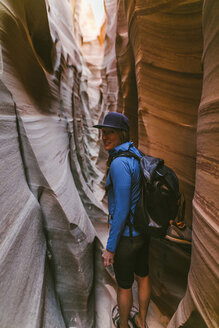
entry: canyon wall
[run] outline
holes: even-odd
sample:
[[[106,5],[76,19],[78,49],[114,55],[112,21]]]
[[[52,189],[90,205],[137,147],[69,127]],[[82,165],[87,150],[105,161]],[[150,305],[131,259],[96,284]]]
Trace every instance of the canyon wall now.
[[[218,234],[219,230],[218,226],[219,204],[218,172],[219,164],[219,90],[219,71],[218,67],[219,59],[218,53],[219,47],[219,3],[215,1],[204,1],[203,10],[203,28],[204,46],[202,59],[203,65],[203,84],[201,100],[198,111],[197,134],[196,180],[195,181],[195,192],[193,200],[193,244],[191,261],[191,265],[188,278],[188,287],[185,296],[181,302],[177,311],[170,323],[169,327],[174,327],[186,321],[191,313],[191,309],[197,309],[204,319],[208,327],[218,327],[219,323],[218,286]]]
[[[218,6],[215,1],[139,1],[126,1],[120,0],[119,5],[120,20],[118,18],[117,41],[118,74],[122,93],[119,99],[120,106],[134,124],[138,121],[138,130],[132,125],[132,138],[138,141],[139,148],[144,152],[164,159],[167,165],[174,169],[180,181],[180,188],[186,199],[186,212],[185,221],[187,225],[193,228],[191,267],[189,249],[174,245],[161,240],[153,240],[151,247],[151,265],[152,297],[159,306],[161,312],[169,316],[173,314],[181,298],[185,295],[168,327],[191,326],[203,326],[218,327],[218,308],[216,300],[218,289],[212,290],[217,286],[218,276],[216,270],[218,238],[218,159],[219,153],[218,140],[218,57],[217,53],[218,49]],[[186,290],[187,273],[188,275],[188,286]]]
[[[104,174],[96,166],[95,160],[99,153],[97,144],[98,132],[91,126],[99,120],[99,110],[104,107],[104,98],[100,95],[96,105],[89,107],[89,103],[95,103],[88,99],[89,78],[93,73],[86,64],[77,43],[78,34],[73,23],[74,14],[77,10],[77,2],[74,9],[69,1],[15,1],[0,1],[1,83],[0,87],[1,109],[0,127],[1,135],[1,191],[0,290],[0,328],[19,327],[92,327],[96,325],[95,313],[102,313],[101,319],[110,322],[110,314],[106,310],[110,293],[107,289],[107,296],[102,297],[107,301],[102,305],[94,294],[103,295],[105,283],[100,254],[102,245],[98,241],[95,223],[99,217],[98,225],[105,224],[106,209],[101,202],[104,192],[101,184]],[[105,52],[102,45],[102,57]],[[96,268],[98,262],[98,274]]]
[[[153,240],[151,247],[151,277],[153,289],[152,298],[163,315],[170,319],[169,327],[218,327],[217,283],[218,207],[218,87],[219,4],[215,1],[181,0],[135,1],[115,0],[105,1],[104,13],[96,35],[90,33],[95,24],[92,8],[87,8],[88,22],[82,13],[83,2],[79,0],[66,1],[50,0],[0,0],[0,143],[1,168],[0,291],[0,328],[67,327],[88,328],[111,327],[111,309],[115,301],[115,283],[112,271],[103,269],[101,253],[106,241],[107,233],[104,181],[106,156],[99,140],[99,132],[91,126],[102,120],[104,114],[110,110],[123,112],[130,118],[132,139],[142,151],[164,158],[165,162],[176,171],[186,198],[186,222],[193,230],[192,250],[175,245],[163,240]],[[90,30],[85,26],[89,22]]]

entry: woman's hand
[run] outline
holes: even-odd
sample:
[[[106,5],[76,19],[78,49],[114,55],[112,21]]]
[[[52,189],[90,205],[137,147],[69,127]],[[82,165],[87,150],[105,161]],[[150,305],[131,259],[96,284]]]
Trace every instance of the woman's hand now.
[[[114,256],[115,254],[107,250],[106,249],[102,255],[103,260],[104,264],[105,267],[110,265],[114,263]]]

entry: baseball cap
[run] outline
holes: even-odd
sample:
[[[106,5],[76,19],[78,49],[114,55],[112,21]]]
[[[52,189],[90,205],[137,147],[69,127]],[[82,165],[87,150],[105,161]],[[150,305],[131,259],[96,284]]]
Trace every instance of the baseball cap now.
[[[125,131],[129,131],[129,122],[128,118],[124,115],[120,113],[116,112],[109,112],[104,118],[102,124],[95,125],[92,127],[98,128],[100,129],[104,127],[108,127],[125,130]]]

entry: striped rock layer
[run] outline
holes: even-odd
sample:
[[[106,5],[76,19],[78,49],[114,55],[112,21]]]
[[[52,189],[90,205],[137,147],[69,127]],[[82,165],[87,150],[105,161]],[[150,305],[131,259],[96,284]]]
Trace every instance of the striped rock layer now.
[[[99,132],[92,127],[109,111],[123,112],[129,117],[131,124],[131,139],[144,152],[164,159],[167,165],[174,169],[180,179],[180,188],[186,199],[186,224],[193,229],[192,250],[172,244],[164,240],[152,240],[150,265],[152,286],[152,298],[162,315],[169,320],[168,327],[218,327],[218,251],[218,174],[219,152],[218,121],[219,95],[219,2],[209,0],[135,0],[106,1],[101,22],[98,26],[91,4],[86,7],[81,0],[20,0],[0,0],[0,162],[1,172],[0,279],[0,328],[31,328],[35,327],[52,328],[76,327],[81,328],[111,328],[111,308],[116,301],[115,282],[111,269],[105,270],[100,256],[107,239],[106,208],[104,184],[106,154],[102,149]],[[83,15],[82,8],[86,9],[87,17]]]

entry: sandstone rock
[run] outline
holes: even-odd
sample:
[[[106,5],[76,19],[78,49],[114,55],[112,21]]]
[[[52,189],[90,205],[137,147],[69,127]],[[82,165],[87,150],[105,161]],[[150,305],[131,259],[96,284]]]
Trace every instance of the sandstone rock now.
[[[219,323],[218,313],[219,309],[217,300],[218,296],[218,275],[217,271],[218,255],[218,235],[219,231],[217,222],[219,206],[218,201],[219,197],[218,190],[218,171],[219,143],[218,110],[219,106],[218,97],[218,78],[219,74],[218,65],[218,52],[219,28],[218,24],[219,14],[219,5],[217,2],[211,3],[205,0],[203,8],[203,33],[204,39],[203,62],[203,83],[202,96],[198,112],[197,135],[196,181],[195,188],[195,193],[193,203],[193,249],[191,261],[191,265],[188,278],[188,287],[186,295],[181,302],[177,311],[170,323],[169,327],[175,327],[180,325],[186,321],[191,314],[192,309],[198,311],[204,319],[208,327],[217,327]]]
[[[186,197],[186,222],[189,226],[193,226],[193,245],[190,272],[189,269],[190,257],[187,251],[164,242],[152,241],[152,250],[151,269],[153,296],[161,311],[170,317],[174,312],[186,289],[186,278],[189,271],[189,284],[186,295],[169,325],[171,327],[178,327],[188,322],[188,327],[195,322],[201,327],[205,325],[201,316],[209,327],[217,327],[217,308],[215,300],[216,294],[212,289],[216,284],[215,262],[216,258],[215,247],[218,236],[218,226],[214,225],[218,209],[215,202],[218,197],[216,184],[218,152],[212,150],[218,148],[218,127],[216,123],[217,109],[217,71],[215,58],[217,34],[217,5],[204,2],[203,13],[204,51],[202,55],[202,1],[125,1],[121,0],[119,8],[121,13],[118,26],[117,49],[120,83],[123,99],[123,111],[129,115],[130,105],[129,97],[133,90],[133,113],[135,118],[131,123],[138,119],[138,146],[144,152],[164,159],[167,165],[174,169],[180,180],[180,186]],[[202,90],[202,57],[203,55],[204,82]],[[136,100],[135,82],[137,86],[138,112],[136,110]],[[127,74],[127,61],[129,61],[129,74]],[[206,249],[211,249],[212,258]],[[204,280],[206,290],[201,287]],[[193,316],[192,311],[200,315]],[[212,140],[210,148],[208,140]]]
[[[87,136],[84,132],[87,128],[81,119],[83,115],[82,104],[77,102],[81,92],[79,77],[81,73],[83,59],[74,39],[72,9],[71,5],[66,2],[64,6],[58,1],[20,2],[16,3],[8,1],[1,4],[1,40],[3,64],[1,95],[5,100],[2,104],[1,128],[2,151],[5,193],[1,201],[4,205],[5,222],[2,226],[1,281],[2,285],[1,308],[0,327],[33,327],[40,324],[44,327],[63,327],[67,326],[92,327],[94,323],[94,269],[95,257],[94,240],[96,233],[91,220],[100,215],[105,216],[105,209],[93,194],[92,183],[87,177],[97,176],[97,169],[93,167],[87,168],[90,158],[86,158]],[[79,150],[85,161],[80,162]],[[6,221],[11,222],[7,229]],[[6,143],[7,138],[11,143]]]
[[[173,314],[168,327],[214,327],[218,326],[217,284],[218,198],[218,49],[218,3],[198,0],[118,1],[114,0],[106,1],[102,20],[95,33],[80,27],[80,18],[85,25],[86,19],[81,12],[82,4],[80,0],[63,1],[55,0],[22,1],[0,0],[0,109],[1,204],[0,257],[0,328],[15,327],[21,328],[44,327],[111,328],[111,309],[116,300],[116,286],[112,268],[105,270],[102,263],[101,254],[107,238],[106,213],[104,185],[105,166],[104,161],[106,157],[99,140],[99,133],[92,125],[102,120],[105,112],[117,110],[126,114],[131,120],[131,137],[141,150],[152,155],[164,158],[166,163],[176,171],[187,202],[186,223],[193,228],[192,257],[189,250],[163,241],[153,240],[151,246],[151,278],[153,285],[153,299],[164,317],[165,326]],[[91,6],[88,12],[90,23],[95,24],[95,18]]]
[[[16,326],[19,327],[31,327],[38,326],[40,321],[44,327],[65,327],[59,303],[54,286],[54,281],[50,270],[46,253],[46,240],[44,232],[44,228],[42,211],[38,200],[34,196],[30,189],[25,175],[25,171],[20,150],[19,139],[20,139],[17,128],[16,113],[15,105],[12,96],[4,84],[0,81],[1,109],[0,129],[1,133],[1,172],[4,172],[1,177],[1,216],[0,279],[1,283],[0,294],[0,326],[4,328]]]

